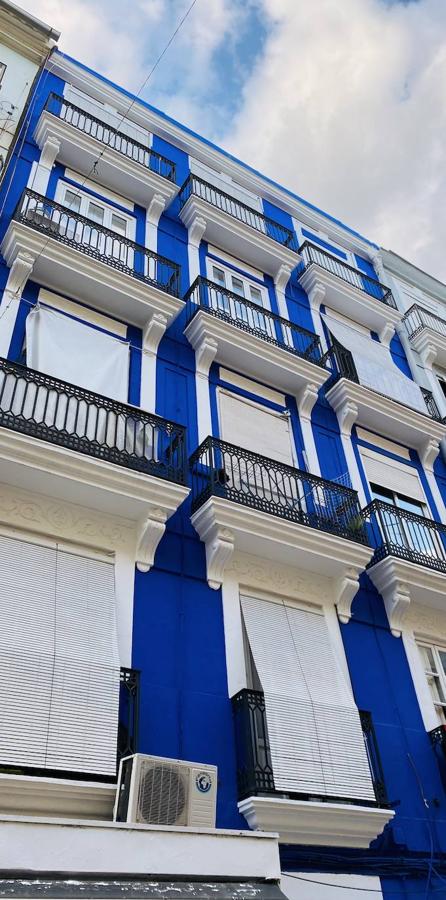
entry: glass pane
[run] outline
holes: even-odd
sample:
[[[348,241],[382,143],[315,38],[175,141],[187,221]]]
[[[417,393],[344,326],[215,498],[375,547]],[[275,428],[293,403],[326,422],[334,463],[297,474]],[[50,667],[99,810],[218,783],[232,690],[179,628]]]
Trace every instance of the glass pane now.
[[[90,201],[88,209],[88,217],[99,224],[103,224],[104,214],[104,208]]]
[[[381,500],[388,503],[395,505],[395,501],[392,492],[387,489],[380,486],[372,483],[370,486],[373,499]]]
[[[438,653],[442,668],[444,676],[446,677],[446,651],[442,650],[439,650]]]
[[[125,236],[127,232],[127,221],[121,217],[113,213],[111,220],[111,225],[113,230],[116,231]]]
[[[420,645],[419,648],[423,661],[424,669],[425,667],[426,672],[436,672],[436,668],[432,648]]]
[[[262,295],[261,291],[257,288],[250,286],[250,290],[251,300],[255,303],[261,306],[263,305],[262,299]]]
[[[212,270],[213,274],[213,278],[215,282],[222,286],[225,286],[225,275],[224,271],[219,268],[215,266],[213,266]]]
[[[243,282],[239,279],[233,276],[232,277],[232,288],[234,292],[235,293],[243,297],[244,297],[244,287]]]
[[[81,203],[81,196],[70,190],[66,190],[65,195],[65,203],[71,210],[75,212],[79,212]]]
[[[423,504],[410,498],[406,497],[402,495],[396,494],[395,497],[395,502],[398,507],[422,516],[424,515],[424,508]]]

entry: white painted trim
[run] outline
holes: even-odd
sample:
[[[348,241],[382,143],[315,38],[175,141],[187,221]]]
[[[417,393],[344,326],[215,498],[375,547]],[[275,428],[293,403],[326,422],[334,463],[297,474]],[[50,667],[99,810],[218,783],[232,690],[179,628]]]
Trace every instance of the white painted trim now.
[[[274,796],[269,797],[250,797],[238,803],[238,808],[247,820],[250,827],[256,830],[278,830],[280,843],[323,846],[356,847],[368,848],[372,840],[380,834],[385,826],[395,815],[393,810],[346,804],[284,799]]]
[[[44,288],[40,288],[38,296],[38,301],[57,310],[67,313],[85,322],[98,327],[115,334],[123,338],[127,338],[127,325],[117,320],[100,313],[90,307],[87,307],[61,296]]]
[[[207,261],[214,262],[213,257],[216,257],[215,261],[218,265],[218,261],[229,264],[240,270],[248,276],[250,275],[262,282],[264,282],[264,274],[260,270],[253,267],[241,260],[225,252],[218,247],[208,243],[208,250]]]
[[[116,792],[116,785],[98,782],[87,782],[65,779],[5,774],[0,773],[0,809],[2,815],[27,815],[51,817],[71,817],[75,819],[111,820]]]
[[[356,432],[358,440],[371,444],[378,448],[385,450],[409,461],[410,461],[410,455],[409,450],[401,445],[386,439],[381,436],[360,427],[357,427]]]
[[[253,302],[249,290],[251,286],[257,289],[261,295],[262,299],[262,308],[269,311],[271,309],[268,291],[266,286],[263,281],[263,276],[260,276],[262,283],[259,283],[249,278],[249,275],[245,275],[238,271],[235,272],[224,263],[207,256],[206,259],[206,277],[217,285],[219,283],[214,281],[212,269],[213,267],[221,269],[224,273],[225,277],[225,288],[232,293],[234,293],[230,280],[234,277],[241,281],[243,284],[245,292],[244,297],[241,297],[241,303],[244,299]],[[243,268],[243,263],[239,263],[239,267]]]
[[[220,366],[219,373],[220,379],[239,388],[278,405],[286,409],[285,395],[276,391],[271,388],[250,379],[235,372]]]
[[[427,731],[434,729],[440,724],[440,719],[436,710],[423,666],[415,635],[412,629],[408,628],[402,630],[402,638],[406,653],[424,725]],[[435,638],[433,638],[431,643],[435,643]],[[438,642],[438,635],[436,639]]]

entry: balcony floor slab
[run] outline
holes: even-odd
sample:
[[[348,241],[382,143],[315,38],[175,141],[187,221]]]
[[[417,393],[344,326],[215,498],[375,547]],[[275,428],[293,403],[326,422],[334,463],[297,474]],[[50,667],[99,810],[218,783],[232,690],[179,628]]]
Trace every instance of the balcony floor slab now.
[[[132,276],[65,243],[61,242],[22,223],[12,220],[1,245],[1,251],[8,266],[12,266],[19,253],[29,254],[35,261],[32,274],[32,279],[49,288],[91,305],[96,309],[105,312],[142,328],[149,323],[154,314],[160,313],[166,318],[168,326],[184,307],[183,301],[169,294],[158,287]]]

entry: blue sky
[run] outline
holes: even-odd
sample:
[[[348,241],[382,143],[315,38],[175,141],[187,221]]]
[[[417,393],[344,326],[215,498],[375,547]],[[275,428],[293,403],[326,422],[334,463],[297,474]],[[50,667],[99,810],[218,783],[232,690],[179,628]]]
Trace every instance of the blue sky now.
[[[446,3],[441,0],[242,0],[199,0],[143,93],[147,100],[367,236],[407,258],[446,281],[445,241],[446,168]],[[59,47],[129,89],[137,91],[191,0],[18,0],[29,11],[62,31]]]

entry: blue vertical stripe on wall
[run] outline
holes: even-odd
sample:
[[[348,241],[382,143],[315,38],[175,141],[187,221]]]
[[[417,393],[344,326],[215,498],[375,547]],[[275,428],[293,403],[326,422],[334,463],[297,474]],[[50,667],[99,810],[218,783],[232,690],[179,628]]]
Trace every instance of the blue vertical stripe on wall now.
[[[306,229],[302,228],[302,235],[304,239],[321,247],[328,251],[328,252],[337,256],[348,262],[347,253],[340,248],[310,231]]]
[[[142,330],[133,326],[128,326],[127,331],[127,339],[130,343],[129,354],[129,375],[128,398],[129,403],[136,406],[140,406],[141,384],[142,360]]]

